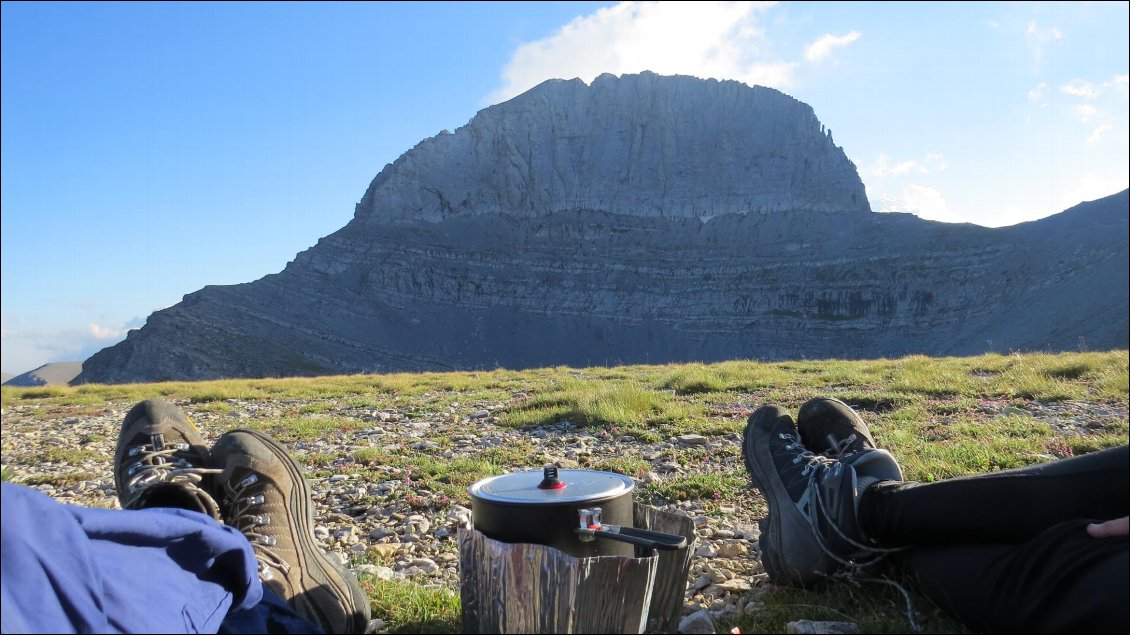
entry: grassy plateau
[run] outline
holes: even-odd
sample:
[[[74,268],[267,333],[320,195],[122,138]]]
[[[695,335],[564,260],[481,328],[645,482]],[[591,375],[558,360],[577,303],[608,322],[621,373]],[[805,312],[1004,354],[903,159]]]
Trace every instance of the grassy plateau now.
[[[410,476],[415,487],[407,504],[425,514],[441,514],[448,504],[470,506],[467,486],[485,476],[541,464],[545,435],[585,435],[612,449],[576,452],[575,467],[611,470],[642,479],[663,459],[685,467],[669,477],[640,485],[639,496],[655,504],[692,503],[696,514],[722,519],[738,510],[754,518],[764,515],[764,501],[750,485],[740,459],[739,438],[749,415],[761,404],[780,404],[793,412],[810,397],[835,396],[858,409],[879,443],[898,457],[907,479],[925,482],[1023,466],[1128,443],[1128,352],[1092,353],[986,355],[960,358],[911,357],[861,361],[828,360],[769,363],[746,361],[700,364],[428,373],[2,389],[3,480],[62,489],[93,478],[104,462],[107,475],[111,456],[89,456],[98,443],[114,443],[105,433],[76,429],[82,440],[73,447],[17,447],[14,434],[29,431],[36,417],[72,421],[127,408],[134,402],[157,396],[175,402],[192,415],[213,414],[220,420],[248,404],[277,405],[270,415],[225,424],[260,428],[293,446],[312,479],[346,473],[368,482],[386,481],[389,469]],[[784,632],[785,623],[801,619],[856,621],[863,632],[907,632],[908,623],[902,594],[884,585],[837,585],[820,593],[774,586],[761,573],[737,612],[716,621],[719,632]],[[460,627],[458,588],[361,576],[375,613],[394,632],[457,632]],[[490,423],[512,433],[507,443],[469,454],[459,452],[455,434],[427,436],[427,444],[333,445],[340,435],[381,427],[381,421],[359,416],[361,412],[401,412],[403,421],[450,421],[473,428],[488,409]],[[659,444],[688,433],[728,442],[723,451],[673,446],[663,458],[614,449],[618,443]],[[911,600],[923,632],[965,632],[912,589]],[[365,554],[359,560],[382,564],[380,553]],[[62,467],[48,475],[36,471],[44,463]]]

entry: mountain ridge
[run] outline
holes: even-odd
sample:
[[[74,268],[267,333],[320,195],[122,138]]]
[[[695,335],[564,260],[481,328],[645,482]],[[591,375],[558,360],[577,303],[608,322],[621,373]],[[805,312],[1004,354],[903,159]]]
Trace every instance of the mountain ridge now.
[[[857,170],[806,105],[775,90],[648,74],[581,82],[550,82],[480,113],[458,131],[424,140],[375,176],[348,224],[297,255],[281,272],[245,284],[204,288],[149,318],[146,326],[88,359],[78,383],[507,367],[759,359],[971,354],[990,351],[1127,347],[1127,191],[1042,220],[999,229],[925,221],[909,215],[871,213]],[[669,132],[635,139],[636,119],[682,121],[698,113],[692,124],[671,123]],[[552,198],[575,183],[589,188],[562,202]],[[576,175],[561,173],[577,155]],[[671,156],[680,156],[688,167],[673,166]]]
[[[67,385],[71,382],[82,372],[82,361],[66,361],[64,362],[53,362],[42,365],[30,371],[8,377],[3,381],[3,385],[9,386],[26,387],[40,386]]]

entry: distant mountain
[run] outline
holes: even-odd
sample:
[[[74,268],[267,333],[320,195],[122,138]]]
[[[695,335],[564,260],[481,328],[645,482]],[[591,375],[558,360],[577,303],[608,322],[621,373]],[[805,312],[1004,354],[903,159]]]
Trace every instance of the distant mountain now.
[[[2,385],[28,387],[50,385],[67,385],[79,375],[83,368],[83,362],[77,361],[48,363],[33,370],[13,377],[5,373],[6,377]]]
[[[806,105],[775,90],[736,83],[646,74],[547,82],[509,101],[483,110],[464,127],[423,141],[376,175],[347,225],[298,255],[283,271],[250,283],[201,289],[171,308],[152,314],[143,328],[88,359],[78,381],[117,382],[387,371],[722,360],[977,354],[988,351],[1127,348],[1127,191],[1043,220],[999,229],[924,221],[908,214],[872,214],[855,167]]]

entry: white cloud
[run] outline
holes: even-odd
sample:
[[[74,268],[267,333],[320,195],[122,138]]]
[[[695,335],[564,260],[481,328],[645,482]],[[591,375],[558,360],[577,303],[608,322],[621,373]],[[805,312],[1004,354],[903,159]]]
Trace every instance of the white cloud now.
[[[1076,79],[1062,86],[1060,90],[1064,93],[1070,95],[1090,99],[1094,99],[1098,97],[1100,93],[1100,89],[1089,82],[1081,79]]]
[[[1082,104],[1075,107],[1075,111],[1081,121],[1085,123],[1097,114],[1097,109],[1089,104]]]
[[[1130,75],[1115,75],[1110,80],[1097,84],[1081,79],[1075,79],[1060,87],[1061,92],[1073,96],[1088,99],[1097,99],[1112,89],[1126,95],[1128,91],[1128,83],[1130,83]]]
[[[797,64],[771,58],[764,32],[758,23],[758,14],[776,3],[764,2],[622,2],[616,5],[573,20],[548,37],[518,46],[502,71],[503,86],[487,97],[486,103],[496,103],[511,98],[548,79],[555,78],[570,79],[575,77],[590,82],[602,73],[620,75],[648,70],[663,75],[683,74],[706,78],[729,79],[781,88],[790,87]]]
[[[1028,26],[1025,33],[1025,38],[1029,51],[1033,66],[1033,71],[1038,72],[1042,64],[1045,46],[1053,42],[1062,39],[1063,36],[1062,31],[1055,27],[1040,27],[1032,20]]]
[[[805,59],[810,62],[816,63],[821,61],[828,57],[832,53],[833,49],[846,46],[856,41],[862,36],[858,31],[852,31],[844,36],[837,36],[830,34],[826,34],[818,39],[808,47],[805,52]]]
[[[1094,82],[1082,79],[1075,79],[1059,87],[1060,92],[1084,102],[1074,104],[1073,111],[1080,122],[1088,126],[1089,132],[1085,138],[1086,145],[1097,146],[1111,130],[1126,131],[1125,106],[1125,99],[1128,93],[1127,87],[1130,82],[1130,75],[1114,75],[1108,81]],[[1112,116],[1112,112],[1121,114]]]
[[[86,329],[75,328],[25,327],[18,320],[8,315],[4,315],[5,324],[0,335],[2,346],[2,359],[0,363],[5,371],[18,374],[32,370],[47,363],[65,361],[82,361],[94,353],[123,339],[129,329],[140,325],[142,320],[136,318],[120,327],[114,327],[90,323]]]
[[[1112,124],[1108,122],[1099,125],[1087,136],[1086,141],[1088,145],[1097,145],[1099,142],[1102,136],[1112,128]]]
[[[89,323],[88,329],[90,336],[98,340],[115,340],[124,337],[127,330],[126,328],[115,328],[93,323]]]
[[[948,163],[943,155],[939,153],[928,153],[924,155],[924,162],[929,171],[938,172],[944,171],[948,167]]]
[[[881,177],[904,175],[920,168],[918,163],[913,160],[909,160],[893,163],[891,163],[886,155],[880,154],[876,162],[867,172],[870,175]]]
[[[1047,84],[1042,82],[1027,93],[1028,100],[1034,103],[1041,103],[1045,98],[1047,90]]]
[[[906,184],[896,195],[878,196],[878,212],[909,212],[924,219],[955,223],[968,222],[968,220],[953,212],[941,192],[931,187],[914,183]]]
[[[928,153],[920,160],[913,159],[896,162],[892,162],[886,154],[880,153],[874,163],[860,168],[861,177],[875,177],[880,179],[891,177],[903,176],[909,174],[918,174],[922,175],[944,171],[948,165],[943,155],[936,153]]]
[[[1056,27],[1052,27],[1042,28],[1037,26],[1034,20],[1029,23],[1026,31],[1026,35],[1030,41],[1045,43],[1061,39],[1063,37],[1062,32]]]

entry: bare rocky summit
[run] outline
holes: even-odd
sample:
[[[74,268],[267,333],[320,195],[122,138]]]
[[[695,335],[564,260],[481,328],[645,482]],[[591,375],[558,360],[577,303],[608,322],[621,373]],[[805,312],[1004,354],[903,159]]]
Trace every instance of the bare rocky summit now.
[[[3,380],[4,385],[21,387],[55,385],[67,385],[79,375],[82,369],[82,361],[70,361],[68,362],[56,362],[45,364],[35,369],[19,375],[8,376]]]
[[[246,284],[207,287],[150,316],[144,327],[87,360],[76,382],[120,382],[478,368],[722,360],[977,354],[986,351],[1109,349],[1128,346],[1127,191],[1036,222],[998,229],[930,222],[911,215],[871,213],[857,170],[808,106],[775,90],[736,83],[646,74],[551,82],[483,111],[460,129],[425,140],[376,175],[348,224],[300,254],[283,271]]]

